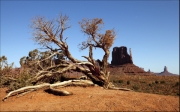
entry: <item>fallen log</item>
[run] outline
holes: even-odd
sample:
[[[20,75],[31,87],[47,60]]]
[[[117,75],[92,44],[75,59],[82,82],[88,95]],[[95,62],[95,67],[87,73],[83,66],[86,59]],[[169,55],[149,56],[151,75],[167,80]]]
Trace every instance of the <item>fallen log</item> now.
[[[72,85],[79,86],[94,86],[93,82],[88,80],[68,80],[70,81],[59,82],[54,84],[44,83],[39,85],[31,86],[23,87],[19,89],[9,92],[2,100],[3,101],[5,101],[8,97],[18,95],[16,94],[23,95],[39,89],[44,88],[45,88],[45,92],[51,93],[57,95],[63,96],[72,95],[73,93],[63,90],[53,89],[56,87],[64,87]]]
[[[59,87],[63,88],[61,87],[72,86],[81,86],[85,87],[90,86],[95,86],[95,85],[92,81],[88,80],[68,80],[70,81],[58,82],[53,84],[45,83],[39,85],[31,86],[23,87],[19,89],[9,92],[2,100],[3,101],[5,101],[8,97],[17,95],[18,94],[20,96],[22,96],[33,91],[44,88],[45,89],[44,91],[48,93],[60,96],[64,96],[73,95],[73,94],[74,93],[63,90],[56,89],[54,88]],[[132,91],[131,89],[123,88],[114,87],[110,82],[111,85],[106,89],[116,90],[131,91]]]
[[[74,95],[72,94],[74,93],[63,90],[60,90],[52,88],[48,88],[50,89],[43,90],[46,92],[54,95],[63,96]]]
[[[8,97],[13,96],[19,94],[21,94],[30,90],[31,90],[31,93],[33,88],[34,90],[33,91],[44,87],[48,87],[51,85],[48,83],[43,83],[43,84],[32,86],[23,87],[19,89],[9,92],[2,100],[3,101],[5,101]]]

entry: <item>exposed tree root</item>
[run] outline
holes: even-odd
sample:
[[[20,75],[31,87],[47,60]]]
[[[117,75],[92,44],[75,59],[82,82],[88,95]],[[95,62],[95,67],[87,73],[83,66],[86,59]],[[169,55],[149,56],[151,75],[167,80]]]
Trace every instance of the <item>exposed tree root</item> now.
[[[19,94],[21,94],[25,92],[29,91],[33,89],[36,90],[44,87],[48,87],[51,85],[47,83],[44,83],[40,85],[30,86],[24,87],[10,92],[1,100],[4,101],[9,97],[12,96]]]
[[[74,95],[72,94],[74,93],[63,90],[60,90],[52,88],[48,88],[50,89],[46,89],[45,92],[56,95],[63,96]]]
[[[110,82],[108,86],[107,85],[107,89],[116,90],[129,91],[133,91],[133,90],[126,88],[122,88],[116,87]]]
[[[26,94],[31,92],[35,90],[36,89],[32,89],[28,91],[21,94],[16,97],[19,97],[24,96]]]

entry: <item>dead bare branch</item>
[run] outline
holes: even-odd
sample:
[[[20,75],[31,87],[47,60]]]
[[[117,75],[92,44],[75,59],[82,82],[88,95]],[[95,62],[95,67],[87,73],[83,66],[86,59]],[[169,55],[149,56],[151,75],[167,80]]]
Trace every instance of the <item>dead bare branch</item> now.
[[[64,87],[72,85],[79,86],[94,86],[94,83],[90,82],[92,81],[84,80],[68,80],[70,81],[66,81],[53,84],[45,83],[39,85],[31,86],[24,87],[17,90],[12,91],[5,96],[2,100],[3,101],[5,101],[8,97],[13,96],[19,94],[23,94],[23,95],[30,92],[43,88],[45,88],[45,90],[50,91],[55,94],[59,93],[57,94],[60,95],[72,95],[72,93],[70,92],[66,92],[68,91],[53,89],[56,87]]]

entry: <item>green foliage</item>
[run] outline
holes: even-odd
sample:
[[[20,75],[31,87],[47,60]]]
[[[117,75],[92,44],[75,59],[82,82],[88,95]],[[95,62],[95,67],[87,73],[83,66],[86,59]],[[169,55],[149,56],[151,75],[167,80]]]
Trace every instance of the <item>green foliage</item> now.
[[[7,87],[9,88],[9,92],[10,91],[26,86],[31,85],[31,83],[29,79],[31,78],[30,74],[26,71],[25,70],[20,73],[20,71],[18,74],[14,74],[13,69],[13,62],[12,64],[8,64],[7,59],[5,56],[1,56],[3,57],[0,57],[1,66],[0,67],[0,87]],[[25,58],[21,59],[21,64],[22,64],[24,59]]]
[[[136,85],[134,85],[133,88],[135,91],[139,90],[139,87]]]
[[[9,82],[8,78],[1,76],[0,79],[0,87],[8,87],[6,86],[10,85],[10,80]]]
[[[24,73],[20,73],[19,76],[16,81],[10,83],[9,88],[8,86],[10,92],[11,91],[12,91],[23,87],[32,85],[31,81],[30,78],[31,80],[31,75],[27,72],[22,72]]]
[[[0,87],[4,87],[7,86],[10,82],[7,77],[12,76],[12,70],[14,63],[8,64],[7,57],[6,56],[2,56],[1,58],[0,56]]]
[[[20,58],[20,62],[19,62],[21,66],[25,65],[26,63],[26,56],[22,56],[24,57]]]
[[[149,93],[165,95],[175,95],[175,96],[179,95],[179,76],[146,76],[148,75],[143,76],[127,75],[117,75],[115,74],[110,76],[110,81],[116,82],[117,81],[122,80],[127,83],[125,83],[121,84],[117,82],[118,83],[113,83],[117,86],[124,88],[130,88],[134,90],[135,91]]]
[[[63,52],[61,51],[58,52],[60,53],[55,55],[51,57],[50,56],[55,52],[53,52],[49,50],[50,51],[45,51],[43,52],[36,50],[38,49],[33,49],[35,50],[30,51],[28,55],[29,56],[24,56],[20,59],[19,64],[20,62],[21,67],[25,67],[24,66],[32,69],[37,70],[41,69],[41,67],[46,68],[44,67],[48,67],[54,64],[59,64],[60,62],[60,60],[65,60],[64,56],[65,58],[65,56]],[[36,61],[41,61],[40,63],[40,67],[37,63],[34,62]]]
[[[5,56],[1,56],[0,59],[0,87],[6,87],[12,82],[7,78],[12,75],[11,74],[11,73],[13,66],[14,63],[10,64],[8,64],[7,59],[7,57]]]
[[[123,80],[113,80],[114,83],[123,83]]]

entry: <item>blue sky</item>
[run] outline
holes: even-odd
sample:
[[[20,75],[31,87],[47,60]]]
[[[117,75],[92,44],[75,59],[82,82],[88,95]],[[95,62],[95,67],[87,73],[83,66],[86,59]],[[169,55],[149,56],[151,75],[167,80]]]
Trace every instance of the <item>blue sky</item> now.
[[[116,1],[49,1],[9,1],[1,0],[1,24],[1,31],[0,29],[1,37],[1,56],[4,55],[8,58],[8,62],[10,63],[14,62],[16,67],[20,67],[19,61],[22,56],[27,56],[30,50],[37,48],[41,48],[41,46],[38,46],[35,42],[30,39],[32,36],[32,29],[30,29],[31,21],[35,16],[42,16],[46,17],[50,19],[57,17],[60,12],[69,16],[70,20],[69,23],[72,27],[65,32],[64,36],[68,36],[67,42],[69,46],[70,51],[74,57],[80,60],[85,60],[80,56],[88,56],[88,50],[80,51],[79,50],[77,45],[88,38],[82,33],[78,22],[85,18],[91,19],[96,18],[102,18],[105,24],[104,25],[103,31],[114,28],[117,33],[116,39],[113,45],[110,50],[112,53],[112,48],[115,47],[125,46],[132,49],[133,60],[134,64],[140,67],[144,68],[145,72],[149,69],[154,72],[162,72],[165,66],[167,66],[169,72],[179,74],[179,0],[157,1],[149,1],[151,0],[143,1],[132,1],[130,0],[126,1],[122,0]],[[94,59],[102,59],[103,55],[103,51],[95,49],[94,54]],[[111,54],[108,61],[111,62],[112,56]]]

